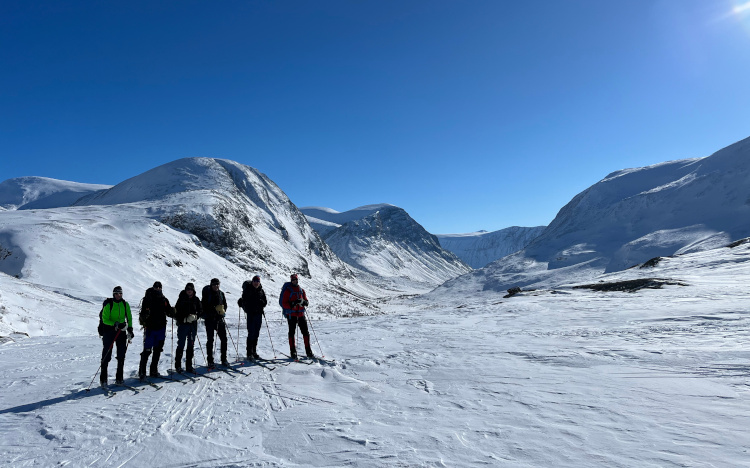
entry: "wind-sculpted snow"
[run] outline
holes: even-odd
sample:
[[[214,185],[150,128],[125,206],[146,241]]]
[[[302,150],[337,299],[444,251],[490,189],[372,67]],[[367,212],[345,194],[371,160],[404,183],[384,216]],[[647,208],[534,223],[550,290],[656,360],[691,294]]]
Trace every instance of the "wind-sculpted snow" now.
[[[44,209],[69,206],[81,198],[110,188],[108,185],[86,184],[59,180],[42,177],[22,177],[6,180],[0,183],[0,206],[6,210],[25,209]]]
[[[524,248],[545,229],[545,226],[531,227],[519,227],[515,226],[492,232],[481,231],[476,233],[458,234],[437,234],[440,244],[445,249],[453,253],[470,266],[476,269],[481,268],[494,261]]]
[[[492,263],[485,268],[466,277],[462,288],[502,290],[515,286],[544,287],[576,281],[581,277],[593,277],[604,272],[620,271],[656,256],[665,256],[714,248],[750,234],[750,149],[750,139],[746,139],[704,158],[673,161],[642,168],[614,172],[576,196],[558,214],[549,226],[521,252]],[[450,283],[456,287],[464,279]]]
[[[746,430],[750,423],[749,304],[750,244],[661,259],[655,266],[605,274],[605,282],[646,277],[670,278],[686,284],[630,293],[570,289],[526,291],[504,301],[499,295],[457,295],[454,291],[438,290],[431,297],[392,300],[382,306],[387,315],[314,321],[313,349],[330,361],[307,365],[278,359],[272,372],[254,365],[239,368],[250,375],[217,371],[206,377],[155,382],[161,389],[138,382],[136,375],[141,331],[129,349],[125,364],[126,383],[135,390],[121,388],[109,398],[96,388],[86,392],[99,363],[101,343],[93,334],[83,336],[63,323],[60,336],[17,337],[0,346],[0,465],[18,468],[37,466],[233,466],[346,466],[553,467],[562,468],[691,466],[746,467],[750,445]],[[16,289],[12,299],[41,294],[15,279],[0,279],[0,314],[7,303],[6,287]],[[279,358],[287,327],[274,313],[268,326]],[[58,316],[75,316],[74,300],[53,303]],[[258,353],[271,359],[275,355],[267,336],[262,335]],[[159,368],[166,371],[172,354],[168,343]],[[227,318],[233,334],[237,332],[236,316]],[[198,371],[205,372],[203,357],[197,350]],[[198,338],[205,344],[205,332],[201,323]],[[246,339],[242,328],[238,341]]]
[[[326,242],[340,258],[351,265],[380,277],[397,279],[402,282],[422,283],[429,289],[447,280],[469,271],[469,267],[454,255],[441,247],[436,237],[425,230],[401,208],[390,206],[384,206],[367,216],[346,223],[323,236]]]

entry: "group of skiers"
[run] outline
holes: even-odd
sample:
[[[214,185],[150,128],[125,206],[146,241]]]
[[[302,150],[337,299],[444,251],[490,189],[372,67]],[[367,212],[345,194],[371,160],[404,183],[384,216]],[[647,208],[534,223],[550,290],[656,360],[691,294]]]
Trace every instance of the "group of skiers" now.
[[[147,291],[142,301],[138,318],[143,330],[143,345],[138,373],[140,380],[146,380],[149,356],[151,360],[148,376],[162,377],[157,368],[166,338],[167,317],[172,318],[177,325],[178,342],[175,354],[175,371],[183,373],[182,358],[185,353],[185,373],[195,373],[193,362],[198,319],[204,320],[207,335],[206,350],[206,361],[209,368],[214,368],[214,334],[219,336],[221,365],[230,366],[227,357],[227,326],[225,320],[227,305],[225,294],[220,288],[220,279],[214,278],[202,290],[201,299],[197,298],[194,283],[187,283],[181,292],[173,308],[162,292],[162,285],[158,280]],[[100,314],[99,333],[103,344],[100,379],[101,385],[107,385],[108,365],[111,359],[112,351],[116,347],[117,368],[115,378],[117,385],[124,382],[123,369],[127,346],[134,338],[132,313],[129,303],[123,299],[123,289],[119,285],[113,289],[113,297],[104,301]],[[288,335],[291,358],[296,359],[295,332],[298,325],[303,336],[306,355],[311,358],[315,357],[312,351],[305,312],[308,302],[305,290],[300,287],[298,275],[292,274],[289,281],[282,288],[279,300],[289,328]],[[260,360],[257,350],[257,345],[267,300],[258,275],[242,284],[243,292],[237,303],[245,313],[248,333],[246,345],[247,360]]]

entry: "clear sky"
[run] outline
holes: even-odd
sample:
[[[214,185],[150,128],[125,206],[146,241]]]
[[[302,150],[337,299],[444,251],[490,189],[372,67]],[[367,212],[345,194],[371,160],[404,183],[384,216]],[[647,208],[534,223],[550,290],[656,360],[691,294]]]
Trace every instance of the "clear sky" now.
[[[390,203],[404,208],[431,233],[456,233],[548,224],[570,198],[615,170],[707,155],[750,135],[750,2],[735,0],[495,0],[447,1],[372,0],[236,1],[4,1],[0,2],[0,179],[36,175],[80,182],[114,184],[159,165],[182,157],[203,156],[233,159],[263,171],[299,206],[323,206],[342,211],[368,204]]]

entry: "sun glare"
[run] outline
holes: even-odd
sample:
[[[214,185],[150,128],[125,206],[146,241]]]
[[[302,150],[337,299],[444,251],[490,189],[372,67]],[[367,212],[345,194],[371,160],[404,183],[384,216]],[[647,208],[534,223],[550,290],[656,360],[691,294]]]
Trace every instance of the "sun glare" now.
[[[745,3],[738,5],[734,7],[733,11],[735,14],[739,14],[745,12],[750,11],[750,2],[745,2]]]

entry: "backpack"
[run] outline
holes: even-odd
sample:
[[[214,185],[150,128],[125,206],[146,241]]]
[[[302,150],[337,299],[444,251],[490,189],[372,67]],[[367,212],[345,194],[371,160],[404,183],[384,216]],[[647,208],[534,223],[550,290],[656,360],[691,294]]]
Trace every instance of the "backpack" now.
[[[108,305],[112,306],[113,302],[113,298],[108,298],[103,301],[102,308],[100,311],[99,315],[99,319],[98,332],[101,338],[101,336],[103,336],[105,330],[105,326],[103,322],[103,309]]]
[[[279,298],[279,304],[282,308],[283,310],[283,305],[282,303],[285,291],[289,288],[291,287],[291,282],[286,282],[282,287],[282,289]]]
[[[143,304],[147,302],[151,294],[152,288],[148,288],[146,291],[144,296],[139,304],[139,310],[140,308],[138,320],[141,327],[146,328],[148,323],[148,321],[150,314],[150,309],[143,309]]]

